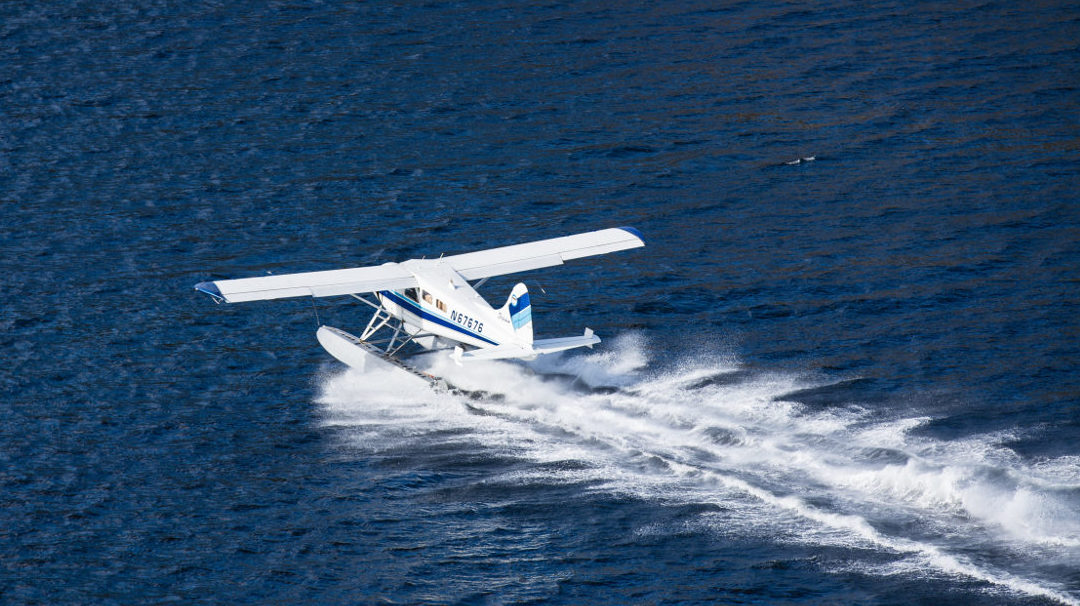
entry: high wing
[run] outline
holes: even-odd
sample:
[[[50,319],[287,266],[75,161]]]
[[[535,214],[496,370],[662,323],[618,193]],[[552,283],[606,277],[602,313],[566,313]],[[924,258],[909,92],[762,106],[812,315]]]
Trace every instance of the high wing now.
[[[414,263],[445,263],[467,280],[473,280],[558,265],[569,260],[644,246],[642,234],[632,227],[621,227],[496,248],[424,261],[408,261],[403,264],[391,263],[376,266],[202,282],[195,285],[195,289],[210,295],[217,300],[231,303],[301,296],[322,297],[417,287],[417,280],[405,266]]]
[[[416,278],[406,269],[395,263],[388,263],[378,266],[299,273],[196,283],[195,289],[210,295],[216,299],[232,303],[300,296],[321,297],[407,288],[417,286]]]
[[[466,279],[471,280],[559,265],[566,261],[587,256],[605,254],[622,250],[644,246],[643,235],[633,227],[620,227],[479,251],[446,257],[441,259]]]

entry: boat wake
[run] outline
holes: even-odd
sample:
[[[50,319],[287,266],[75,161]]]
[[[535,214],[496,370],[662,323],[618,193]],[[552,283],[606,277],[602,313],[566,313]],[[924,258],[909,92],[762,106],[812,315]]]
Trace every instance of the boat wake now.
[[[601,354],[546,358],[528,365],[496,362],[459,367],[442,357],[425,359],[426,369],[464,390],[503,394],[494,398],[471,399],[432,391],[424,382],[390,367],[330,372],[322,378],[320,399],[328,424],[346,427],[354,445],[374,453],[413,447],[422,450],[433,440],[467,441],[492,453],[528,463],[508,467],[499,481],[568,483],[633,498],[678,504],[706,504],[693,525],[698,531],[748,536],[772,542],[832,546],[875,555],[827,565],[838,571],[962,580],[989,592],[1040,597],[1067,604],[1080,604],[1080,592],[1060,580],[1080,564],[1080,456],[1026,461],[1003,444],[1020,436],[1005,432],[948,441],[921,436],[919,430],[931,417],[847,401],[800,397],[833,387],[810,376],[751,371],[731,359],[694,360],[659,371],[652,370],[643,340],[631,334]],[[662,523],[641,528],[642,534],[685,531],[685,521],[667,530]]]

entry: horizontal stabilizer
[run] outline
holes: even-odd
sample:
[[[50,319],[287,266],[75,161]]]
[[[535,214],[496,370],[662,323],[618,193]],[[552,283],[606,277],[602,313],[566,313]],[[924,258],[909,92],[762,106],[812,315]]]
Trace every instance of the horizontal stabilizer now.
[[[522,359],[531,360],[542,354],[547,354],[582,347],[590,347],[602,341],[591,329],[586,329],[582,336],[547,339],[534,341],[531,345],[521,344],[509,344],[466,351],[459,347],[455,349],[452,358],[459,363],[466,361],[506,359]]]
[[[533,350],[539,354],[547,354],[582,347],[591,347],[597,344],[602,340],[590,329],[586,329],[584,335],[577,337],[567,337],[537,340],[533,342]]]

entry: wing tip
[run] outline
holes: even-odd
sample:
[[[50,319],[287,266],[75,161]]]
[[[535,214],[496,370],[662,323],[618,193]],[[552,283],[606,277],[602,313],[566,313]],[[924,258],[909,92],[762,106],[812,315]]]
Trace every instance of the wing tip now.
[[[211,281],[199,282],[194,287],[196,291],[202,292],[211,296],[217,302],[225,301],[226,299],[222,294],[215,282]]]
[[[623,226],[618,228],[629,233],[641,241],[641,244],[644,245],[645,243],[643,234],[637,229],[631,226]]]

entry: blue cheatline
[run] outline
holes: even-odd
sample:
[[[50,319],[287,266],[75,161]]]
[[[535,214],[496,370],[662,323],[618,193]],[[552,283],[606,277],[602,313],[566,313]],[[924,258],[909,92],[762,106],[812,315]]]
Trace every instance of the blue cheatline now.
[[[393,291],[379,291],[379,293],[404,308],[408,311],[424,319],[455,330],[469,336],[483,341],[492,345],[498,345],[498,343],[478,334],[464,328],[457,324],[429,312],[403,296]]]

